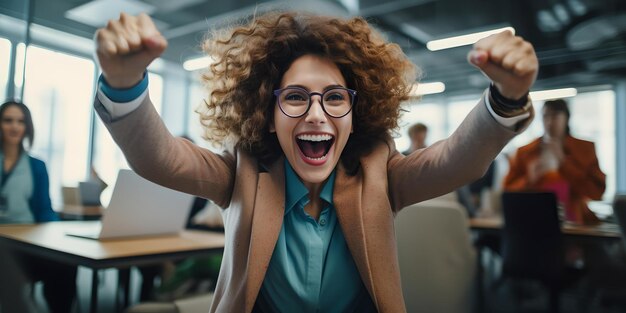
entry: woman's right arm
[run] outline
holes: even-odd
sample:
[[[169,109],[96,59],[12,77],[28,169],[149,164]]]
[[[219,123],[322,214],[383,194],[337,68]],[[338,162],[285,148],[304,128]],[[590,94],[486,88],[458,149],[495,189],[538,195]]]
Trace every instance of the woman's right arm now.
[[[228,204],[232,190],[236,164],[235,155],[228,153],[218,155],[197,146],[186,140],[172,136],[154,108],[146,92],[140,100],[138,106],[129,112],[124,112],[123,116],[110,111],[103,103],[112,102],[100,88],[95,101],[96,110],[115,141],[119,145],[131,167],[139,174],[147,179],[166,187],[210,199],[223,207]],[[147,66],[155,59],[161,55],[167,46],[167,42],[147,15],[131,16],[122,13],[119,19],[110,21],[105,28],[99,29],[95,35],[97,59],[102,70],[102,78],[107,87],[117,90],[126,90],[142,82]]]
[[[112,119],[100,100],[96,97],[95,104],[96,110],[115,141],[122,151],[132,169],[144,178],[166,187],[212,200],[222,207],[226,207],[230,199],[234,179],[235,165],[235,156],[231,153],[226,153],[219,155],[198,146],[185,139],[173,137],[167,129],[147,95],[138,108],[119,119]]]

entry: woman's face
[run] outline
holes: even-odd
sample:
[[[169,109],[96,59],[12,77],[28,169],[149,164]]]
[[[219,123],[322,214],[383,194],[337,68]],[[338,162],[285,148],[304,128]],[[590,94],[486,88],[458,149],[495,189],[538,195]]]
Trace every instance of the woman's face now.
[[[566,135],[566,131],[568,120],[567,116],[565,112],[557,111],[549,109],[543,108],[543,121],[545,132],[549,137],[554,138],[562,138]]]
[[[312,103],[308,112],[301,117],[293,118],[288,116],[283,113],[276,102],[274,110],[274,121],[270,128],[271,132],[276,132],[281,147],[287,159],[295,171],[306,185],[322,183],[329,177],[338,162],[352,130],[352,111],[341,118],[334,118],[326,115],[321,106],[321,97],[314,94],[311,98]],[[280,85],[281,89],[288,87],[298,87],[306,89],[309,93],[314,92],[322,93],[330,88],[339,86],[347,87],[344,78],[336,65],[328,59],[312,55],[304,55],[294,61],[284,75]]]
[[[24,138],[26,127],[24,119],[24,115],[21,109],[15,105],[11,105],[5,109],[0,119],[0,123],[1,131],[2,141],[4,145],[21,145],[22,139]]]

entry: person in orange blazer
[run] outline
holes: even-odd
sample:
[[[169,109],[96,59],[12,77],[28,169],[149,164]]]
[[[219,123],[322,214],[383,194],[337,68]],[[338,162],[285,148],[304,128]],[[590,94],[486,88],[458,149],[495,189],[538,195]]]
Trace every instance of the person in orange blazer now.
[[[509,191],[538,190],[552,189],[560,184],[565,187],[565,192],[556,189],[557,196],[563,194],[566,199],[559,199],[565,206],[567,220],[582,224],[597,224],[599,220],[586,204],[588,200],[600,200],[605,190],[605,175],[600,168],[593,143],[575,138],[570,134],[569,122],[570,112],[566,102],[560,98],[555,100],[546,101],[543,108],[543,121],[545,132],[543,137],[538,138],[529,144],[520,148],[511,162],[510,170],[505,179],[504,188]]]
[[[405,157],[396,149],[390,134],[398,124],[400,109],[415,81],[415,67],[396,45],[387,43],[361,18],[344,19],[291,12],[277,12],[253,17],[249,23],[221,33],[204,43],[208,54],[216,60],[202,76],[210,91],[202,117],[207,136],[217,143],[229,143],[224,152],[218,154],[171,135],[150,101],[145,67],[165,50],[167,42],[146,14],[136,17],[124,15],[96,32],[96,53],[103,72],[94,104],[99,115],[137,174],[164,186],[212,200],[222,208],[226,238],[221,268],[210,312],[406,312],[397,257],[394,217],[404,207],[451,191],[482,176],[493,159],[511,139],[525,129],[535,114],[527,93],[537,77],[538,62],[531,44],[507,31],[479,40],[468,54],[468,61],[489,77],[493,83],[456,131],[448,138]]]

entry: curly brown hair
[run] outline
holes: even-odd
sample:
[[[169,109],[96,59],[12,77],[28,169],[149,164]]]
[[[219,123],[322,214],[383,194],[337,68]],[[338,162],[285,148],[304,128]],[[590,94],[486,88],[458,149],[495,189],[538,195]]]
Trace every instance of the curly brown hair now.
[[[201,121],[205,128],[205,138],[217,144],[231,137],[238,148],[248,152],[263,162],[270,162],[282,154],[276,135],[268,130],[272,121],[275,102],[273,90],[278,88],[282,77],[294,60],[306,54],[314,54],[328,59],[336,64],[347,82],[347,88],[357,90],[358,94],[353,110],[353,131],[342,154],[341,160],[350,169],[354,169],[360,157],[367,153],[378,139],[387,139],[392,130],[397,128],[401,102],[408,99],[408,93],[416,78],[417,69],[408,59],[397,44],[388,43],[362,18],[343,19],[292,12],[270,13],[254,18],[245,25],[236,26],[211,34],[202,47],[215,61],[202,76],[208,91],[208,98],[200,109]]]

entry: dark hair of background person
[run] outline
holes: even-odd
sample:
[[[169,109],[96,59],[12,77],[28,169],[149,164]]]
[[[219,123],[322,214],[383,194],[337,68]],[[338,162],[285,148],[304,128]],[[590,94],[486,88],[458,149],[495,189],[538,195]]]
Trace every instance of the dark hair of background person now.
[[[1,105],[0,106],[0,119],[3,118],[5,110],[12,106],[18,107],[22,112],[24,116],[24,122],[26,127],[25,132],[24,139],[28,139],[28,148],[32,147],[33,142],[34,138],[34,128],[32,119],[30,111],[26,105],[18,101],[14,100],[8,100]],[[0,143],[4,144],[4,140],[0,129]],[[21,146],[22,150],[26,150],[24,140],[22,140],[22,144]],[[0,149],[2,149],[2,146],[0,146]]]
[[[410,89],[416,78],[417,69],[409,60],[397,44],[388,43],[360,17],[348,19],[319,16],[293,12],[277,12],[255,17],[248,24],[212,34],[204,43],[204,51],[216,60],[203,75],[204,84],[209,88],[205,106],[199,109],[206,139],[219,144],[229,137],[235,141],[237,147],[251,154],[267,165],[283,154],[276,135],[268,130],[273,120],[275,98],[272,91],[278,89],[283,75],[297,58],[310,53],[331,60],[339,69],[347,83],[346,87],[358,91],[353,108],[353,131],[341,156],[341,161],[351,173],[356,173],[359,158],[369,152],[379,140],[388,140],[391,129],[397,129],[401,102],[407,100]]]
[[[568,107],[568,105],[566,101],[562,99],[556,99],[552,100],[549,100],[544,102],[544,108],[553,112],[560,112],[565,113],[567,119],[566,132],[567,135],[570,135],[569,118],[570,120],[570,111]]]
[[[416,123],[409,128],[407,134],[408,132],[409,137],[412,137],[413,134],[420,132],[426,132],[428,129],[426,125],[422,123]]]

